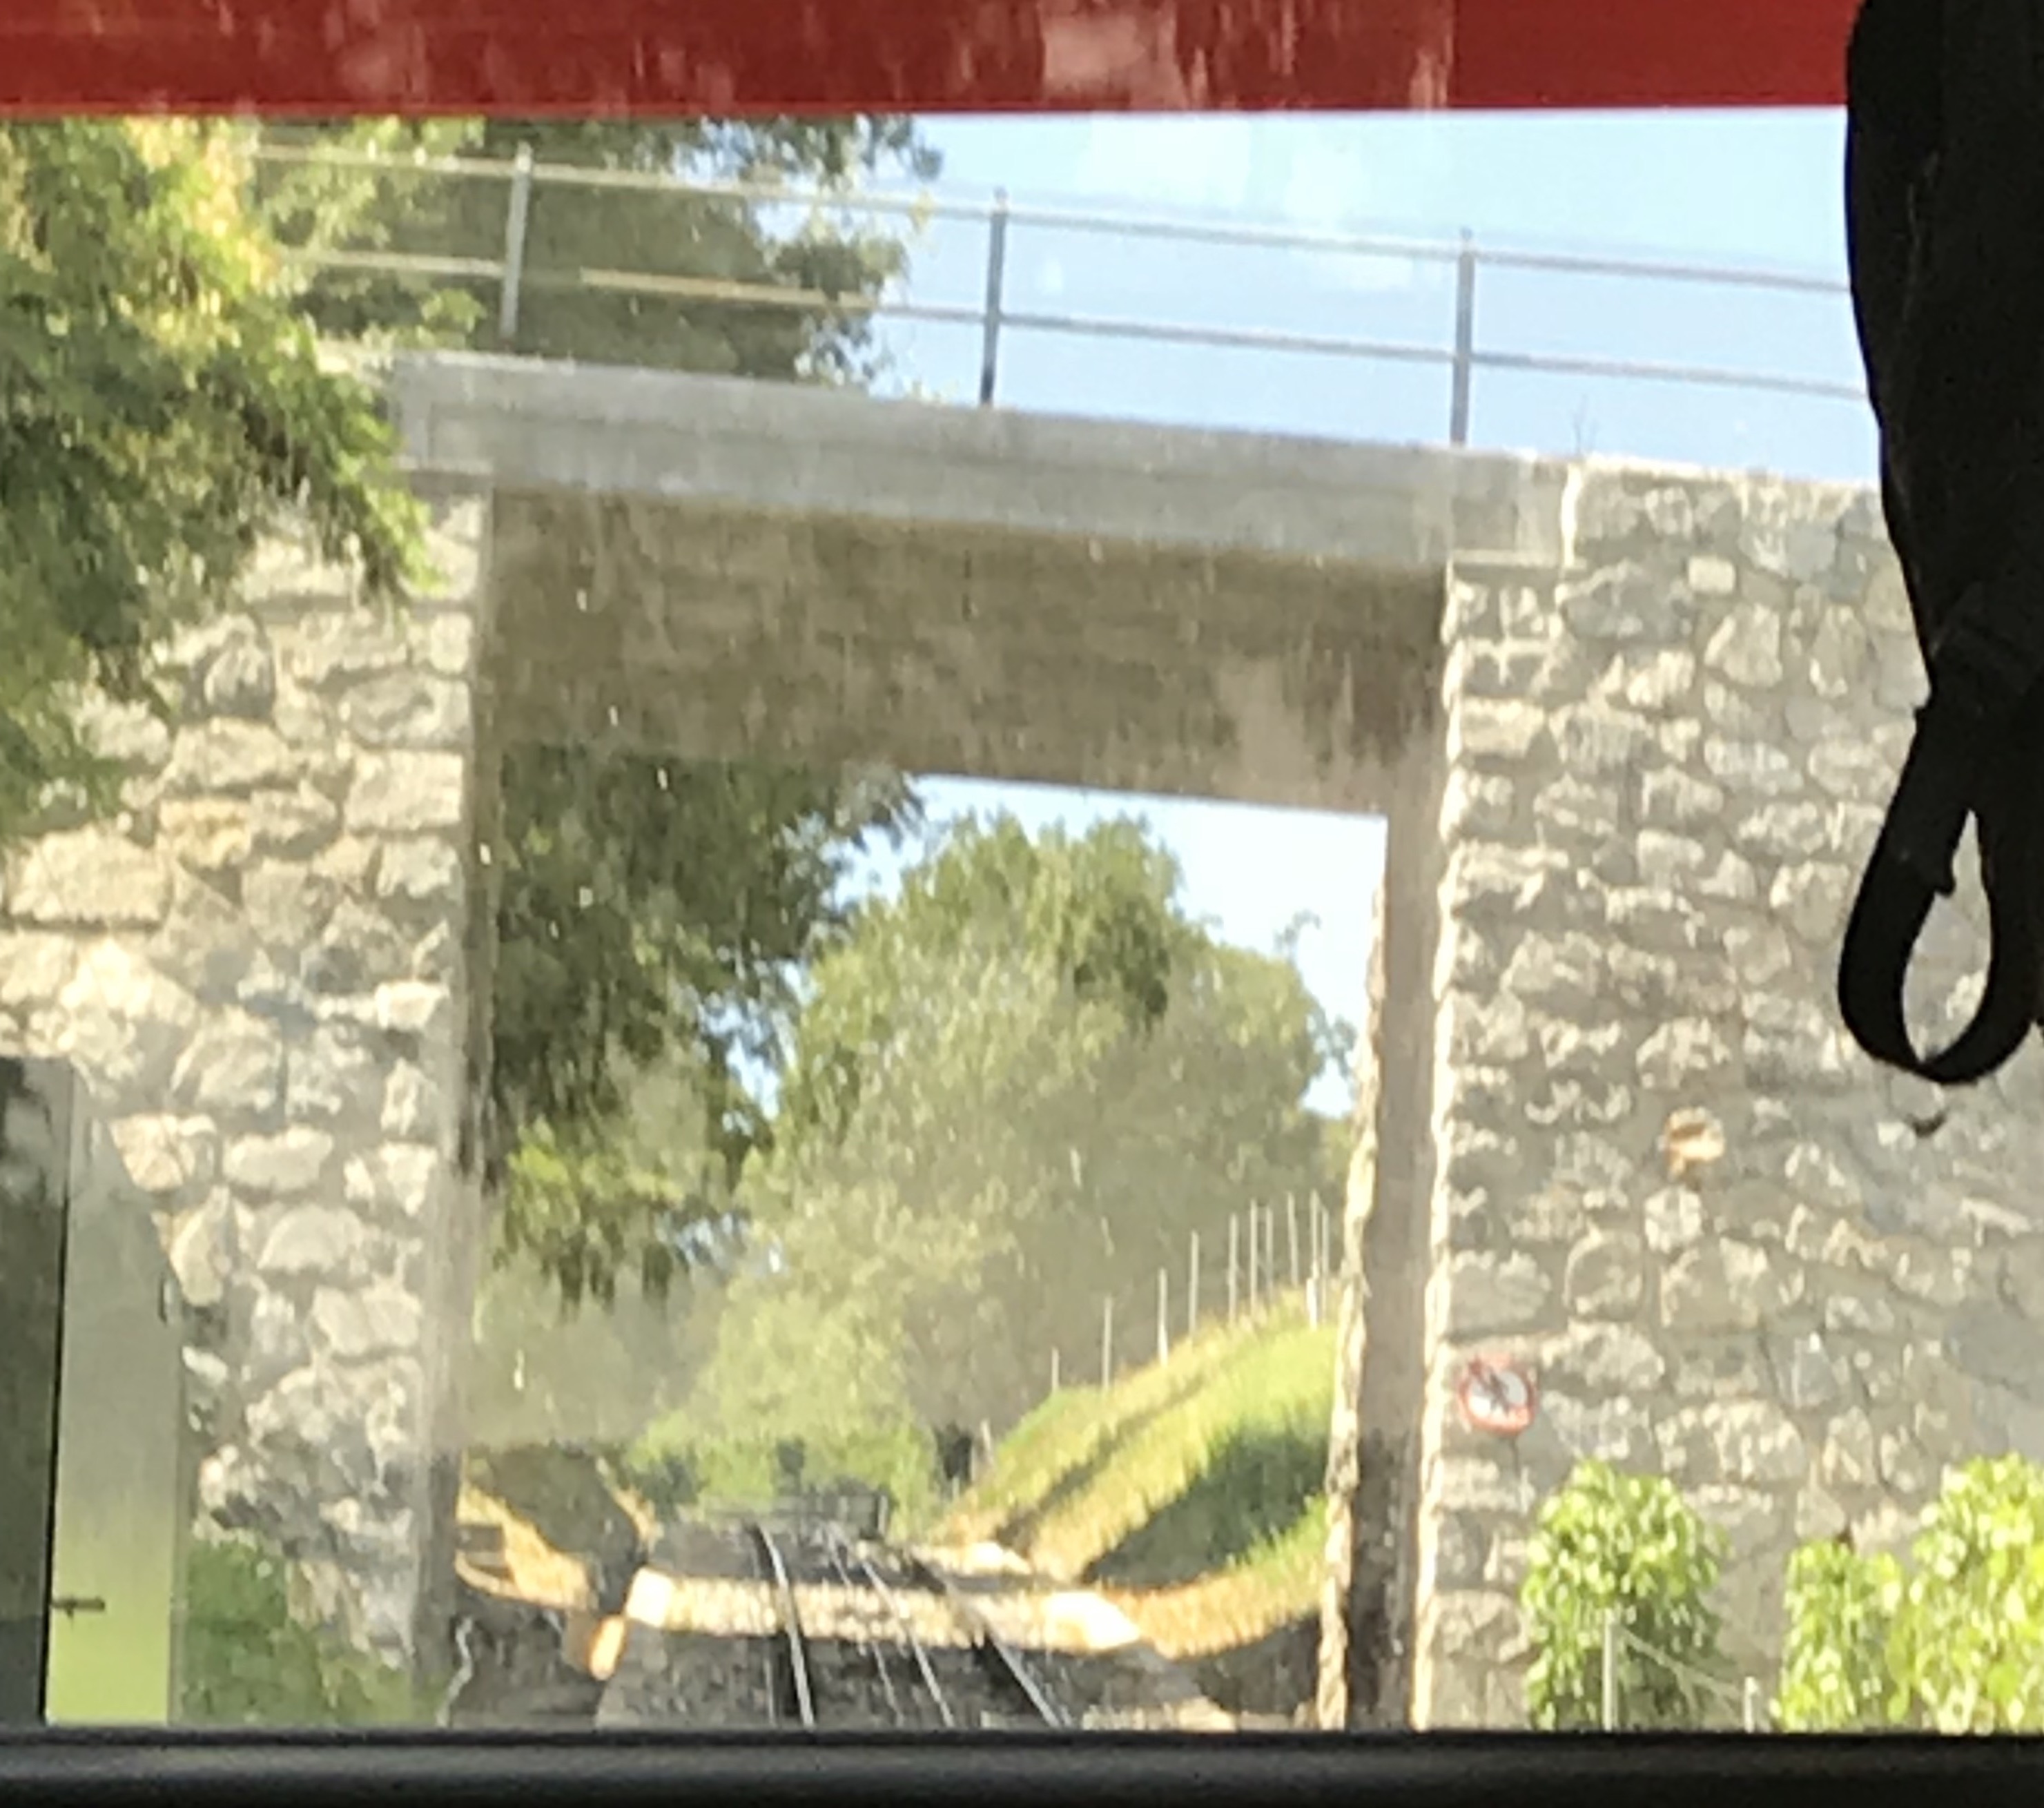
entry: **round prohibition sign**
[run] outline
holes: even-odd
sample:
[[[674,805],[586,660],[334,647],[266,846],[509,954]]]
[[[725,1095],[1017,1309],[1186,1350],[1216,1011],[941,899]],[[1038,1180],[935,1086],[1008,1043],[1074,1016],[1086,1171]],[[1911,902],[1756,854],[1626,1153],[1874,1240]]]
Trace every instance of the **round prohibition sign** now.
[[[1537,1414],[1538,1393],[1531,1376],[1516,1364],[1500,1359],[1476,1357],[1466,1364],[1456,1386],[1457,1399],[1464,1418],[1472,1429],[1499,1436],[1516,1437],[1531,1427]]]

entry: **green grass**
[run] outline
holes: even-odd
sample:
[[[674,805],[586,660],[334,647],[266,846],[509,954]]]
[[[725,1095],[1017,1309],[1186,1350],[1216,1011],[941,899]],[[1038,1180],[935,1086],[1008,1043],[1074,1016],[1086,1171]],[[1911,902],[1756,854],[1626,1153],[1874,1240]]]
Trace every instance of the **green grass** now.
[[[934,1448],[926,1432],[902,1423],[849,1424],[826,1437],[786,1441],[765,1433],[752,1437],[702,1435],[685,1409],[657,1421],[625,1452],[620,1467],[628,1483],[658,1509],[672,1513],[692,1506],[761,1507],[771,1504],[789,1484],[822,1491],[855,1483],[886,1489],[901,1513],[912,1517],[926,1512],[936,1495]],[[784,1457],[793,1460],[794,1473],[784,1465]]]
[[[1180,1655],[1242,1645],[1314,1613],[1325,1510],[1322,1488],[1333,1384],[1333,1331],[1307,1326],[1295,1311],[1204,1335],[1107,1389],[1066,1390],[1045,1401],[1000,1446],[991,1476],[961,1502],[943,1529],[952,1541],[997,1540],[1048,1575],[1097,1587],[1128,1610],[1162,1650]]]
[[[428,1691],[409,1675],[350,1646],[337,1633],[311,1622],[294,1607],[290,1569],[282,1560],[249,1540],[194,1541],[188,1557],[181,1721],[201,1726],[308,1729],[431,1724],[434,1705]]]

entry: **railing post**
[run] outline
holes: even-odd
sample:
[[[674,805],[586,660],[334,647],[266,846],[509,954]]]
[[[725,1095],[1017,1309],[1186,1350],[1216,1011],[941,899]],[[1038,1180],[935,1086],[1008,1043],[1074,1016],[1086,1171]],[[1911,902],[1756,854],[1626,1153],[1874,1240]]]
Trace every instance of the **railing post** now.
[[[1189,1255],[1185,1336],[1189,1341],[1197,1333],[1200,1298],[1200,1238],[1197,1230],[1190,1233]]]
[[[1457,264],[1457,284],[1450,443],[1457,447],[1466,446],[1469,441],[1474,345],[1475,292],[1477,269],[1477,256],[1472,233],[1465,229],[1461,237],[1461,248]]]
[[[1104,1299],[1101,1349],[1101,1388],[1104,1393],[1112,1386],[1113,1360],[1113,1301],[1110,1294]]]
[[[993,406],[997,388],[998,347],[1005,287],[1005,269],[1009,221],[1009,202],[1005,190],[997,190],[989,215],[979,404],[983,407]]]
[[[1157,1301],[1157,1350],[1158,1361],[1160,1366],[1168,1363],[1170,1350],[1169,1322],[1169,1293],[1168,1268],[1160,1267],[1158,1275]]]
[[[530,144],[521,144],[515,154],[508,202],[498,324],[500,343],[509,350],[517,332],[523,270],[526,249],[532,184],[533,156]]]

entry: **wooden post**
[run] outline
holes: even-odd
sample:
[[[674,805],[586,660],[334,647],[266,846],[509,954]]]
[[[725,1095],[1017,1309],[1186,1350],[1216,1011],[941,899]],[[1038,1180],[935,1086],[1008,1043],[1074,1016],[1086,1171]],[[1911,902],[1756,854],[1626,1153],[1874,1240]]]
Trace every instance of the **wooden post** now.
[[[1299,1229],[1295,1194],[1288,1191],[1285,1202],[1285,1214],[1289,1283],[1293,1291],[1298,1289],[1301,1284]]]
[[[1239,1214],[1231,1214],[1228,1221],[1228,1322],[1231,1325],[1237,1321],[1239,1306],[1239,1235],[1240,1221]]]
[[[1111,1386],[1112,1371],[1113,1337],[1113,1302],[1110,1294],[1104,1299],[1101,1387],[1104,1392]]]
[[[1618,1731],[1619,1715],[1619,1618],[1616,1610],[1608,1610],[1604,1618],[1602,1648],[1600,1719],[1602,1731]]]
[[[1261,1241],[1259,1225],[1260,1208],[1257,1202],[1252,1202],[1247,1210],[1247,1288],[1248,1313],[1253,1318],[1256,1313],[1258,1298],[1258,1283]]]
[[[1324,1250],[1322,1240],[1324,1224],[1323,1209],[1320,1195],[1316,1190],[1308,1194],[1308,1236],[1311,1266],[1316,1275],[1324,1273]]]
[[[1050,1354],[1050,1393],[1054,1394],[1059,1391],[1061,1384],[1060,1369],[1060,1350],[1054,1346]]]
[[[1189,1234],[1186,1323],[1186,1336],[1189,1339],[1196,1334],[1199,1313],[1200,1262],[1200,1241],[1198,1233],[1195,1230]]]
[[[1319,1193],[1316,1191],[1309,1193],[1308,1217],[1308,1265],[1313,1300],[1312,1322],[1317,1326],[1324,1310],[1326,1282],[1322,1258],[1322,1211]]]
[[[1263,1275],[1264,1294],[1266,1308],[1273,1304],[1278,1291],[1277,1248],[1275,1235],[1276,1211],[1274,1206],[1265,1208],[1263,1212],[1264,1250]]]
[[[1161,1266],[1158,1275],[1157,1297],[1157,1342],[1158,1360],[1160,1365],[1168,1362],[1170,1348],[1169,1322],[1168,1269]]]

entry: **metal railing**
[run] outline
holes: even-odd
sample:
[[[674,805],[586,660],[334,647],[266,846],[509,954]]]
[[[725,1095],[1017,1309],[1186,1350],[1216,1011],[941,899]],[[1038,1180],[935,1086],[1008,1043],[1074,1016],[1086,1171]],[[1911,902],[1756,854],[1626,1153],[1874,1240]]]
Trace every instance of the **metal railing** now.
[[[540,163],[524,148],[511,160],[386,156],[340,148],[261,143],[253,151],[257,160],[505,185],[502,244],[498,256],[484,257],[328,249],[286,252],[311,267],[375,275],[496,285],[498,340],[516,345],[524,298],[533,292],[569,290],[979,329],[978,405],[997,403],[1004,333],[1026,332],[1440,367],[1448,375],[1448,444],[1468,444],[1473,381],[1479,372],[1515,372],[1682,384],[1862,404],[1863,386],[1784,371],[1504,349],[1481,343],[1477,329],[1479,277],[1487,269],[1613,277],[1845,298],[1846,285],[1830,277],[1748,267],[1482,247],[1466,232],[1453,241],[1176,220],[1122,213],[1014,205],[1002,191],[989,203],[854,190],[816,190]],[[814,289],[591,266],[563,270],[533,267],[528,256],[534,194],[541,188],[692,197],[782,208],[814,207],[855,216],[976,223],[986,233],[984,296],[979,306],[916,301],[900,294],[832,294]],[[1451,333],[1439,344],[1016,308],[1008,303],[1010,232],[1018,226],[1174,243],[1350,255],[1452,267],[1454,301]]]

